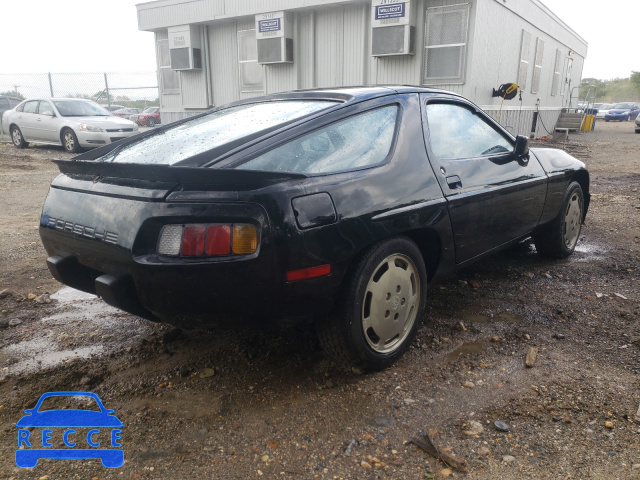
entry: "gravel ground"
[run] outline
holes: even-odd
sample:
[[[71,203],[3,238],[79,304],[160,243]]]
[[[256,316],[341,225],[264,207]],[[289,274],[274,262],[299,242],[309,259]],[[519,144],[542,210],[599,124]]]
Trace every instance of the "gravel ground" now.
[[[32,147],[22,151],[0,143],[0,358],[0,478],[65,479],[69,478],[248,479],[420,479],[452,477],[474,479],[640,479],[640,325],[640,192],[640,138],[629,123],[598,123],[593,133],[572,136],[564,148],[587,163],[592,176],[592,203],[575,255],[561,262],[542,259],[527,245],[492,256],[463,271],[447,283],[430,286],[428,304],[416,343],[394,367],[378,373],[344,372],[321,351],[313,334],[303,326],[278,329],[239,328],[233,331],[179,331],[118,312],[94,298],[64,290],[49,298],[61,286],[49,276],[37,231],[40,208],[56,169],[49,159],[69,157],[60,149]],[[45,391],[86,390],[97,393],[107,408],[113,408],[123,423],[124,467],[105,470],[98,461],[41,460],[34,469],[16,469],[17,420]],[[441,454],[438,460],[420,448],[428,434]],[[538,352],[533,368],[525,367],[525,356]]]

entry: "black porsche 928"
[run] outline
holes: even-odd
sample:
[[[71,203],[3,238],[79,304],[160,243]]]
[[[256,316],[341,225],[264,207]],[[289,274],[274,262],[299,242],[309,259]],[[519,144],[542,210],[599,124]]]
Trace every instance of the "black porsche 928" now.
[[[56,160],[61,174],[53,181],[41,215],[40,232],[53,276],[66,285],[98,295],[111,305],[145,318],[187,328],[210,326],[226,319],[314,316],[322,344],[339,362],[372,370],[386,368],[402,355],[415,337],[430,282],[485,255],[532,237],[539,253],[563,259],[574,251],[589,204],[589,176],[584,164],[559,149],[529,149],[527,137],[511,135],[474,104],[453,93],[414,87],[364,87],[284,93],[241,101],[82,154],[70,160]]]

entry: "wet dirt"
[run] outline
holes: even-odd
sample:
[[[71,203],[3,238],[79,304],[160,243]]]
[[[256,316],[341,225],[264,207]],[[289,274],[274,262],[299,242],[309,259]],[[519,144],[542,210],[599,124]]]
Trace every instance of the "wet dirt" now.
[[[321,351],[312,330],[303,325],[275,330],[239,327],[234,330],[182,332],[111,309],[98,299],[64,290],[49,275],[37,230],[41,204],[57,171],[50,158],[69,157],[60,149],[31,147],[22,151],[0,143],[0,352],[0,478],[74,478],[241,479],[250,478],[315,479],[407,479],[446,478],[446,466],[408,441],[429,431],[437,447],[466,462],[469,471],[454,476],[472,479],[640,479],[640,420],[634,420],[640,404],[640,192],[640,136],[625,122],[596,125],[594,133],[571,136],[565,149],[587,163],[591,173],[592,204],[575,255],[564,261],[551,261],[538,257],[529,244],[491,256],[464,270],[448,282],[429,286],[428,305],[415,343],[396,365],[380,373],[345,372]],[[123,423],[122,435],[125,463],[121,469],[106,469],[96,460],[41,460],[34,469],[18,469],[13,461],[18,439],[16,422],[46,391],[79,390],[95,392]],[[533,368],[524,367],[525,356],[532,346],[539,352]],[[466,435],[472,420],[484,427],[479,434]],[[493,427],[497,419],[509,424],[508,433]]]

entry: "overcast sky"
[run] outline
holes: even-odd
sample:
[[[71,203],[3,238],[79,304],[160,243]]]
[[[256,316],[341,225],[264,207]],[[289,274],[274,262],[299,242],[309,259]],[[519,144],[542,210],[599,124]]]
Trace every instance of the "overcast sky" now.
[[[136,3],[146,3],[141,0],[28,0],[12,1],[4,0],[2,7],[2,25],[0,29],[0,42],[3,52],[0,73],[73,72],[142,72],[155,70],[155,53],[152,32],[140,32],[137,27]],[[583,76],[601,79],[624,78],[630,76],[631,71],[640,71],[640,54],[637,47],[640,42],[640,0],[610,0],[596,3],[583,0],[541,0],[589,44]]]

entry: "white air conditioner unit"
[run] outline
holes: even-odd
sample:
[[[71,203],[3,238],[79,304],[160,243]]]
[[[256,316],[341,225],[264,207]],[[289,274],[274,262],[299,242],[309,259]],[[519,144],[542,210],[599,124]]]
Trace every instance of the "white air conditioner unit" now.
[[[193,70],[202,68],[202,63],[200,33],[200,27],[196,25],[182,25],[168,28],[170,60],[170,65],[172,70]]]
[[[293,63],[293,15],[289,12],[280,11],[256,15],[255,22],[257,46],[258,63],[261,64]]]
[[[415,54],[415,13],[410,0],[372,0],[372,16],[371,20],[372,30],[372,56],[411,55]]]

